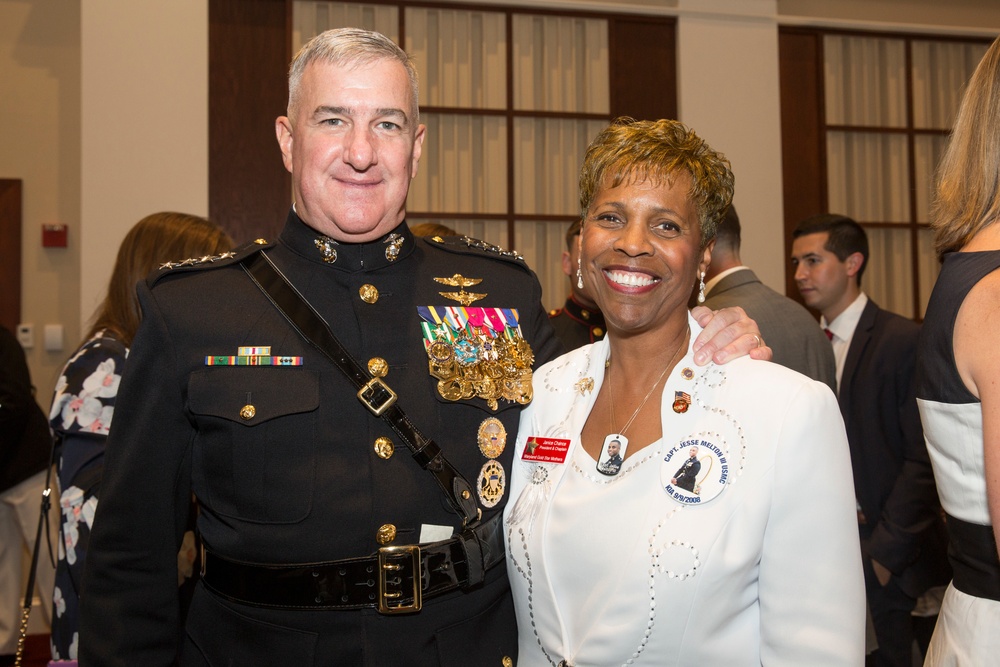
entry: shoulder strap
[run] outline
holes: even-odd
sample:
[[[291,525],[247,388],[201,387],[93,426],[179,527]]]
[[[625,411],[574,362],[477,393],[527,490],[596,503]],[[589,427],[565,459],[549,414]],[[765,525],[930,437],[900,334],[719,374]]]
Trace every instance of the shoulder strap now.
[[[321,317],[262,251],[240,261],[244,270],[299,334],[341,370],[358,390],[357,397],[370,412],[386,421],[411,451],[413,457],[422,468],[432,473],[453,508],[463,518],[463,526],[472,525],[481,517],[471,485],[446,459],[439,446],[420,432],[403,412],[396,402],[397,396],[381,378],[371,376],[345,349]]]

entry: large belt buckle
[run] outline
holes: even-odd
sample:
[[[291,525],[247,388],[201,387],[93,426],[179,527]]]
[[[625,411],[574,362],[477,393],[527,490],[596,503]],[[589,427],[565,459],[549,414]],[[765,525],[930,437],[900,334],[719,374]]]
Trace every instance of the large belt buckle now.
[[[391,614],[410,613],[420,611],[422,607],[422,585],[420,548],[416,545],[380,547],[377,555],[378,567],[378,611],[383,614]],[[408,561],[399,559],[409,556],[409,566],[412,572],[413,592],[413,602],[409,604],[392,604],[392,601],[403,597],[403,590],[389,591],[388,586],[395,583],[388,579],[388,574],[399,574],[398,581],[402,582],[404,565]]]
[[[358,398],[375,416],[379,416],[395,403],[397,396],[379,377],[374,377],[361,388],[357,393]],[[382,400],[380,404],[376,404],[375,397],[365,396],[377,388],[384,391],[387,396]]]

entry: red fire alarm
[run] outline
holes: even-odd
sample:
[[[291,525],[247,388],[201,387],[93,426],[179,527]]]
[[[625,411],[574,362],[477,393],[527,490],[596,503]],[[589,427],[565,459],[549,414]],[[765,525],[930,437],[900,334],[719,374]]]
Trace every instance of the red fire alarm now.
[[[46,248],[63,248],[67,247],[68,228],[66,224],[43,224],[42,229],[42,246]]]

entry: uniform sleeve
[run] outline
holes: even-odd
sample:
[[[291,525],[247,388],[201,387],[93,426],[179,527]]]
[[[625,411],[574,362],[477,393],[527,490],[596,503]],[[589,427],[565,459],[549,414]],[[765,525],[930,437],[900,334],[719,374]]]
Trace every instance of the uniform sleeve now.
[[[810,382],[789,404],[777,443],[771,508],[764,537],[759,578],[761,645],[761,662],[766,667],[777,665],[817,667],[859,665],[864,661],[865,597],[849,450],[844,425],[833,393],[824,385]]]
[[[190,446],[195,432],[184,413],[183,382],[177,368],[171,337],[152,294],[143,283],[138,289],[144,317],[127,362],[117,399],[114,422],[108,439],[100,501],[96,514],[85,571],[81,601],[80,660],[82,666],[123,667],[127,665],[168,666],[176,663],[178,631],[177,555],[190,503]]]

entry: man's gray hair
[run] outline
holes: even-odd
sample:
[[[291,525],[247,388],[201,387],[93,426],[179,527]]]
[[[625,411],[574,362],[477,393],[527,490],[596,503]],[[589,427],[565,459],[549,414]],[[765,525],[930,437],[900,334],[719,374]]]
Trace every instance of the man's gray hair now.
[[[289,95],[287,114],[294,120],[294,112],[298,101],[301,79],[305,70],[310,63],[317,60],[328,64],[356,66],[367,65],[382,59],[395,60],[405,67],[409,81],[412,95],[412,121],[415,125],[419,120],[418,91],[418,79],[416,70],[409,56],[393,41],[381,33],[357,28],[341,28],[328,30],[314,37],[302,46],[290,65],[288,77]]]

